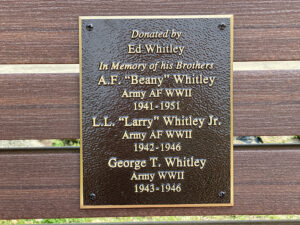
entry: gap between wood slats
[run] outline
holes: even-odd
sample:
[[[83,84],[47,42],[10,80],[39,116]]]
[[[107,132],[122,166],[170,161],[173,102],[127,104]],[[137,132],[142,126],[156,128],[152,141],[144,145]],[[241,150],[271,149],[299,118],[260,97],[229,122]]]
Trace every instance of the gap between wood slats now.
[[[19,64],[21,65],[14,64],[9,65],[0,65],[0,74],[26,74],[26,73],[30,74],[65,73],[79,73],[79,64]],[[257,62],[255,61],[251,62],[233,62],[233,71],[241,71],[262,70],[300,70],[300,61],[261,61]]]
[[[79,152],[68,153],[62,152],[43,154],[36,152],[29,154],[24,150],[23,154],[19,152],[8,154],[4,152],[0,152],[0,219],[43,218],[92,217],[143,216],[177,216],[200,215],[243,215],[288,214],[300,214],[299,204],[300,200],[300,166],[299,162],[300,156],[299,146],[296,148],[288,146],[279,146],[275,151],[271,148],[242,146],[235,147],[234,154],[234,195],[235,203],[233,207],[193,208],[164,208],[142,209],[113,209],[79,210]]]
[[[300,224],[300,220],[250,220],[246,221],[180,221],[164,222],[160,221],[146,222],[128,222],[108,223],[92,223],[92,225],[298,225]],[[72,223],[72,225],[87,225],[89,224],[77,223]]]
[[[32,153],[46,154],[53,153],[77,153],[81,150],[79,146],[65,146],[63,147],[10,147],[0,148],[0,153],[5,154],[12,154],[19,153],[17,154],[25,153],[26,151],[27,154]],[[237,151],[248,151],[248,152],[252,150],[255,151],[259,150],[262,151],[273,151],[285,149],[292,150],[296,150],[300,149],[300,143],[280,143],[276,144],[234,144],[234,150]]]

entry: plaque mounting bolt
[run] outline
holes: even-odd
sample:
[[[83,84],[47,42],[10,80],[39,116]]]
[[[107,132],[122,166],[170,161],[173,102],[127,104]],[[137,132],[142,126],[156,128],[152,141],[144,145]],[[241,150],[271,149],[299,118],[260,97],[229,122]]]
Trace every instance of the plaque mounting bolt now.
[[[88,24],[87,26],[86,24],[86,28],[88,31],[92,31],[93,29],[93,24]]]
[[[224,30],[226,27],[227,26],[223,23],[222,23],[218,25],[218,27],[220,30]]]
[[[223,191],[219,192],[218,196],[221,198],[224,198],[225,197],[225,193],[226,192]]]
[[[90,193],[89,196],[90,200],[95,200],[96,198],[96,194],[94,193]]]

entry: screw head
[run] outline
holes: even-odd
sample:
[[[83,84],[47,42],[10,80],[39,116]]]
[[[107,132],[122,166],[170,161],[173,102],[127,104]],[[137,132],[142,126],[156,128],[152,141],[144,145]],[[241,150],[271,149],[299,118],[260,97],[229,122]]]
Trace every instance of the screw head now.
[[[225,193],[226,192],[223,191],[219,192],[218,196],[221,198],[224,198],[225,197]]]
[[[96,198],[96,194],[94,193],[90,193],[89,196],[90,200],[95,200]]]
[[[218,27],[220,30],[224,30],[226,27],[227,26],[223,23],[221,24],[219,24]]]
[[[86,24],[86,28],[88,31],[92,31],[93,29],[93,24],[88,24],[87,26]]]

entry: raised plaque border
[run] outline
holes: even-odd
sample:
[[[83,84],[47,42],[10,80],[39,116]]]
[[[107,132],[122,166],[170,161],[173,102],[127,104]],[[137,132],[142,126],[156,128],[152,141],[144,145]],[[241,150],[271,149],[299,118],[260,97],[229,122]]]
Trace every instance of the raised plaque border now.
[[[234,16],[232,15],[173,15],[167,16],[79,16],[79,55],[80,77],[79,85],[80,95],[80,209],[89,209],[112,208],[147,208],[176,207],[217,207],[234,206],[233,174],[233,26],[234,26],[233,22]],[[137,205],[84,205],[83,192],[83,162],[82,129],[82,31],[82,21],[92,19],[178,19],[201,18],[230,18],[230,119],[231,131],[230,140],[231,144],[230,153],[230,203],[224,203],[202,204],[173,204]]]

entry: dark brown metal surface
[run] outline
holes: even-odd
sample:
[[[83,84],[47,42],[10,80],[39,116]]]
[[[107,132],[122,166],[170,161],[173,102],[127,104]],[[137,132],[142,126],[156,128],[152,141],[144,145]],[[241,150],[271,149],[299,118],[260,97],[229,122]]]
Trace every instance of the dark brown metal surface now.
[[[232,203],[231,194],[231,61],[230,53],[231,45],[230,17],[220,16],[216,18],[181,18],[155,19],[151,18],[125,19],[83,19],[81,27],[82,37],[82,74],[81,79],[82,91],[81,96],[82,120],[83,206],[106,206],[153,207],[161,205],[176,206],[227,206]],[[166,32],[166,38],[131,38],[134,29],[140,32]],[[111,68],[118,62],[126,64],[146,64],[144,69],[121,70]],[[146,45],[169,47],[168,53],[146,53]],[[146,84],[133,82],[133,76],[139,79],[158,78],[162,79],[161,86],[157,83]],[[178,76],[198,79],[199,83],[175,82]],[[205,67],[179,69],[179,63],[201,64]],[[166,102],[177,102],[174,111],[162,105]],[[180,149],[165,151],[166,143],[171,143]],[[133,90],[136,94],[145,93],[144,98],[126,96]],[[169,90],[183,91],[183,96],[178,95],[168,96]],[[134,105],[141,102],[150,104],[138,111]],[[129,44],[139,51],[141,45],[141,53],[129,53]],[[131,125],[134,120],[140,121],[145,118],[146,124]],[[112,75],[118,76],[115,84],[110,83]],[[141,144],[145,146],[143,152],[134,147]],[[181,31],[181,37],[177,39],[171,35]],[[102,62],[108,65],[108,70],[101,69]],[[151,64],[158,64],[157,70],[151,70]],[[174,121],[171,125],[166,122],[167,118]],[[137,166],[141,161],[145,161],[144,166]],[[168,69],[162,65],[174,65]],[[125,161],[133,161],[132,167]],[[175,124],[175,116],[177,121],[184,124]],[[173,52],[176,47],[182,51]],[[162,178],[160,174],[166,174],[166,178]],[[171,160],[175,162],[174,166],[169,163]],[[128,118],[128,123],[124,122],[124,118]],[[132,138],[132,134],[141,136]],[[105,80],[100,85],[101,77]],[[169,136],[174,131],[174,137]],[[150,95],[156,92],[156,96]],[[202,83],[206,79],[207,83]],[[211,121],[216,118],[216,122]]]

